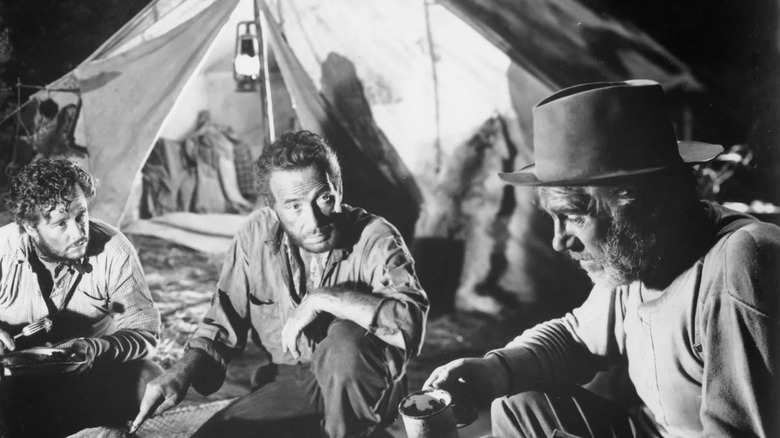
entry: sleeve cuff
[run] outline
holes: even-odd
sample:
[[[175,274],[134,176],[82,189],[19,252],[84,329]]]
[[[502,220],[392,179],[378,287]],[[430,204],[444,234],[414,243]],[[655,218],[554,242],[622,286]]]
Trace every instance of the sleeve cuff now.
[[[496,356],[506,369],[508,376],[508,384],[509,394],[515,394],[526,391],[543,389],[545,384],[544,373],[539,360],[535,353],[530,349],[523,347],[515,347],[511,348],[504,348],[489,351],[485,356]]]
[[[485,354],[484,358],[493,357],[497,358],[503,367],[507,377],[507,394],[516,394],[515,387],[514,374],[505,357],[504,357],[496,351],[494,350]]]
[[[372,316],[371,321],[368,327],[368,333],[376,335],[393,335],[398,332],[398,328],[391,328],[380,324],[380,319],[381,311],[383,307],[388,301],[392,301],[392,298],[382,298],[375,308]]]
[[[214,345],[210,340],[204,338],[200,338],[196,337],[191,339],[185,346],[185,351],[195,348],[203,350],[206,354],[210,357],[224,370],[228,367],[228,361],[220,354]]]

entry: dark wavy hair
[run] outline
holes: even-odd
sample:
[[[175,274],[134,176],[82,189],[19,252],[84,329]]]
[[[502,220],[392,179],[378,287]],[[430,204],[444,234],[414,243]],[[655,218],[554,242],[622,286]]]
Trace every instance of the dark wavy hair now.
[[[327,142],[320,136],[310,131],[303,130],[285,132],[272,143],[265,147],[255,163],[255,182],[259,195],[263,196],[268,206],[273,206],[275,201],[271,192],[269,182],[272,172],[282,170],[286,171],[303,169],[313,165],[326,172],[338,191],[342,193],[342,182],[341,169],[336,154]]]
[[[78,184],[89,202],[95,195],[95,182],[93,178],[76,164],[68,160],[62,159],[41,159],[24,166],[11,181],[10,191],[6,199],[7,206],[11,212],[16,223],[21,226],[24,222],[36,224],[41,218],[48,220],[53,209],[60,204],[68,205],[74,198],[74,187]]]

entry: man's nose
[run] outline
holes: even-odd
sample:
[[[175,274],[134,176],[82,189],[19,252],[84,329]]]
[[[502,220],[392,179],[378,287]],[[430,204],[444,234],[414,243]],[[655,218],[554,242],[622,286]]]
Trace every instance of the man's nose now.
[[[576,250],[577,239],[570,231],[566,229],[566,224],[564,221],[556,220],[554,222],[554,234],[552,242],[553,249],[558,252],[562,252],[568,250]]]
[[[82,239],[86,234],[86,223],[82,223],[78,221],[74,220],[70,224],[69,228],[74,241]]]
[[[308,229],[309,227],[312,231],[317,229],[324,225],[325,225],[327,217],[315,203],[307,208],[306,223]]]

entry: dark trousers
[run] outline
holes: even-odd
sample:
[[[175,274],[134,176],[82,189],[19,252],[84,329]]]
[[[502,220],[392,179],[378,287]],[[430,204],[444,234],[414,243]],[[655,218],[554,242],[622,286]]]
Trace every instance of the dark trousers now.
[[[561,390],[544,392],[531,391],[508,397],[503,397],[495,400],[491,407],[492,434],[499,437],[570,437],[593,438],[647,438],[656,436],[647,422],[635,420],[629,412],[616,404],[580,387],[572,386]]]
[[[70,435],[82,429],[100,426],[124,426],[136,416],[147,383],[162,373],[162,368],[150,360],[142,360],[95,369],[83,374],[64,374],[13,376],[4,377],[0,385],[0,419],[3,437],[57,437]]]
[[[387,349],[391,348],[372,335],[367,335],[365,329],[350,321],[336,320],[329,327],[327,336],[316,346],[311,363],[303,365],[279,365],[272,381],[263,385],[235,401],[212,417],[195,433],[194,437],[266,437],[270,438],[293,437],[299,438],[328,436],[332,438],[366,436],[379,427],[385,427],[395,419],[397,406],[406,391],[406,381],[394,370],[401,370],[400,366],[388,359]]]

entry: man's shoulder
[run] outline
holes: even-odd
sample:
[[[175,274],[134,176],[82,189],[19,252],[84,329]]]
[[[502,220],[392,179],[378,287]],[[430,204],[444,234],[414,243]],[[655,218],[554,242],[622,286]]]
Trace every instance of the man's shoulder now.
[[[17,238],[21,235],[21,231],[18,224],[16,222],[12,222],[0,227],[0,238],[5,240]]]
[[[249,214],[244,222],[239,228],[236,235],[243,236],[250,236],[254,238],[265,236],[271,236],[274,231],[278,228],[279,222],[275,213],[271,208],[266,206],[258,209]]]
[[[776,253],[780,250],[780,227],[773,224],[761,221],[752,216],[734,211],[724,207],[713,205],[716,234],[716,241],[709,253],[720,253],[727,257],[747,257],[749,262],[757,252],[769,251]]]
[[[381,216],[368,212],[361,208],[354,207],[344,204],[343,211],[346,218],[346,225],[351,233],[355,235],[356,240],[364,240],[378,237],[386,235],[396,237],[400,237],[400,233],[391,223]]]
[[[727,213],[729,220],[722,224],[715,244],[710,250],[704,260],[704,284],[712,285],[719,293],[709,299],[721,299],[728,296],[761,312],[778,315],[776,289],[780,281],[780,272],[777,268],[780,264],[780,227],[759,220],[747,215]]]
[[[116,228],[100,219],[90,218],[89,226],[90,228],[90,236],[87,253],[88,256],[123,254],[130,252],[135,252],[135,248],[126,236]]]
[[[4,256],[11,251],[16,251],[19,247],[22,234],[18,224],[16,222],[12,222],[1,227],[0,228],[0,247]]]

